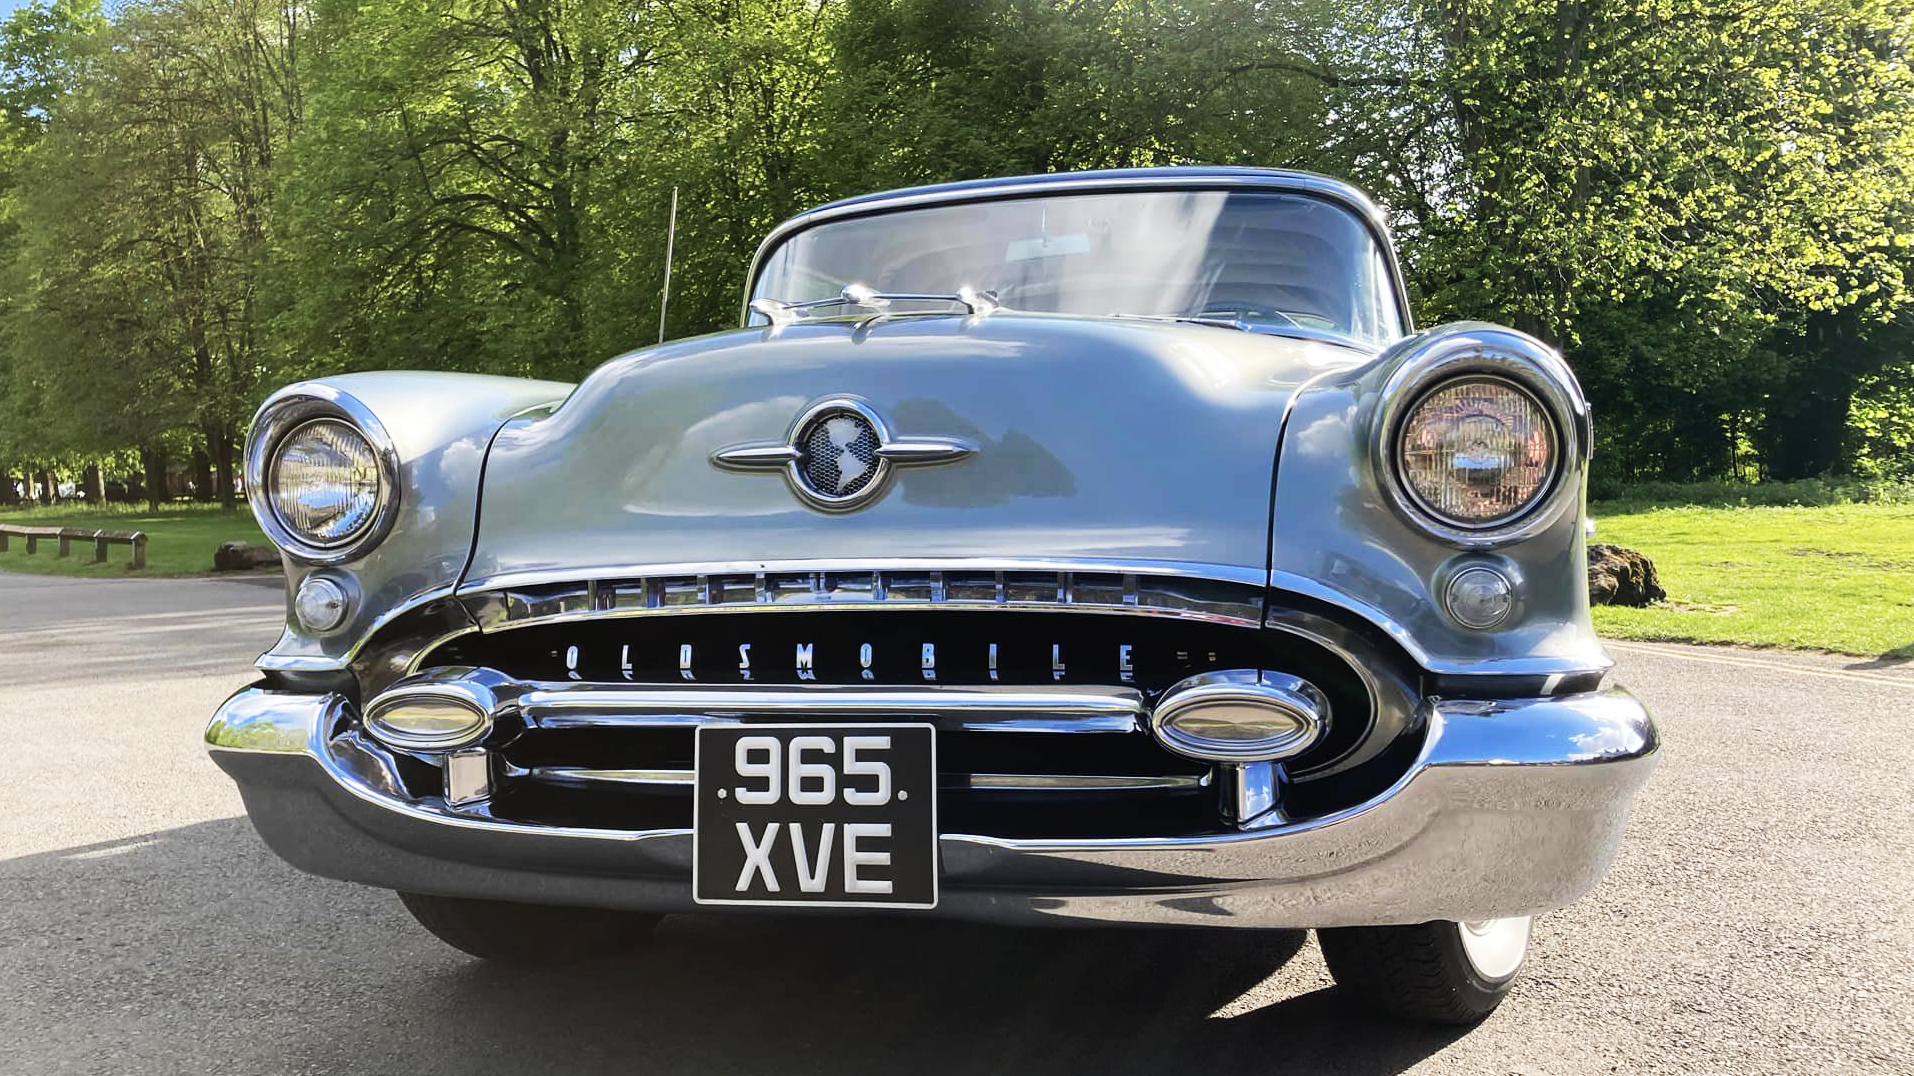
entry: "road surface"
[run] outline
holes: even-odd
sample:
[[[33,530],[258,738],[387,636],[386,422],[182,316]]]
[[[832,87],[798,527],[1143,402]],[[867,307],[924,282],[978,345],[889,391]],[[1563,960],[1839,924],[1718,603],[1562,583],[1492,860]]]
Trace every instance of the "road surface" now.
[[[300,875],[270,855],[247,826],[235,790],[198,746],[204,721],[275,635],[283,603],[275,581],[78,581],[0,574],[0,1073],[246,1073],[745,1073],[1628,1073],[1914,1073],[1914,671],[1851,659],[1666,646],[1618,645],[1619,674],[1659,715],[1666,746],[1608,883],[1580,905],[1538,921],[1529,976],[1495,1017],[1468,1033],[1392,1025],[1351,1012],[1333,991],[1313,942],[1301,934],[1009,930],[949,923],[671,917],[641,958],[520,973],[478,965],[416,929],[389,894]]]

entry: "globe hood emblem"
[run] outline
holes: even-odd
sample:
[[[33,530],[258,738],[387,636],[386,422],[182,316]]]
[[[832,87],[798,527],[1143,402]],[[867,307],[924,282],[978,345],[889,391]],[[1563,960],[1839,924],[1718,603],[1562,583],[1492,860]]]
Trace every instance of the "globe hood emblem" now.
[[[874,501],[884,492],[896,468],[954,462],[972,455],[977,449],[966,441],[944,438],[895,439],[882,417],[865,401],[857,397],[841,396],[818,400],[799,414],[783,441],[742,443],[718,450],[710,458],[717,467],[733,471],[782,471],[795,494],[808,505],[824,511],[848,511]]]

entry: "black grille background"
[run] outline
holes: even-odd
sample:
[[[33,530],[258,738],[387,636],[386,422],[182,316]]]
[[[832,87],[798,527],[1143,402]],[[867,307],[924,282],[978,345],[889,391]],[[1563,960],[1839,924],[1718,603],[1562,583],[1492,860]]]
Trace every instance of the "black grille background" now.
[[[1271,660],[1322,665],[1322,655],[1285,647],[1287,637],[1254,629],[1147,616],[1009,612],[808,611],[781,613],[681,614],[539,625],[459,638],[431,655],[429,665],[487,665],[523,679],[616,682],[681,682],[680,645],[691,644],[696,682],[800,684],[797,646],[811,645],[816,683],[923,684],[923,645],[935,646],[935,683],[988,684],[990,643],[998,644],[998,683],[1133,684],[1154,692],[1196,672],[1221,668],[1274,667],[1309,675],[1289,664],[1269,666]],[[863,677],[859,650],[864,643],[872,646],[871,678]],[[1129,645],[1133,680],[1120,676],[1121,647]],[[740,646],[749,644],[749,678],[741,667]],[[1061,676],[1052,666],[1055,656],[1064,662]]]

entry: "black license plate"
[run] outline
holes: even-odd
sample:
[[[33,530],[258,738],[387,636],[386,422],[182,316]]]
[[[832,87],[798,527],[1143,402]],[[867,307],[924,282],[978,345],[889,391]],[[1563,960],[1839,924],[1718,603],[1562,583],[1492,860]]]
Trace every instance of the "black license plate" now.
[[[921,724],[859,725],[764,724],[697,728],[693,878],[695,900],[702,904],[849,907],[933,908],[938,898],[935,737],[932,726]]]

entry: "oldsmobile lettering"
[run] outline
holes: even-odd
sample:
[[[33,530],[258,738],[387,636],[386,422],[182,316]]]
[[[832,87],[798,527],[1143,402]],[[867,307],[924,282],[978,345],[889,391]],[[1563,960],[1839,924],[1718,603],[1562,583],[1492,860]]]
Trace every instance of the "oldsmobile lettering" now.
[[[669,912],[866,909],[1019,924],[1080,923],[1316,930],[1327,967],[1351,997],[1417,1019],[1468,1023],[1499,1005],[1526,964],[1531,917],[1574,903],[1600,882],[1659,747],[1650,714],[1617,684],[1587,615],[1583,542],[1589,408],[1563,357],[1523,332],[1474,322],[1416,329],[1384,213],[1355,188],[1321,176],[1246,168],[1178,167],[984,180],[853,198],[803,213],[773,229],[744,273],[738,328],[613,357],[576,385],[446,373],[365,372],[302,382],[273,393],[254,416],[243,463],[254,516],[288,562],[285,632],[205,732],[268,844],[305,871],[394,890],[423,927],[464,952],[500,961],[592,957],[634,945]]]

